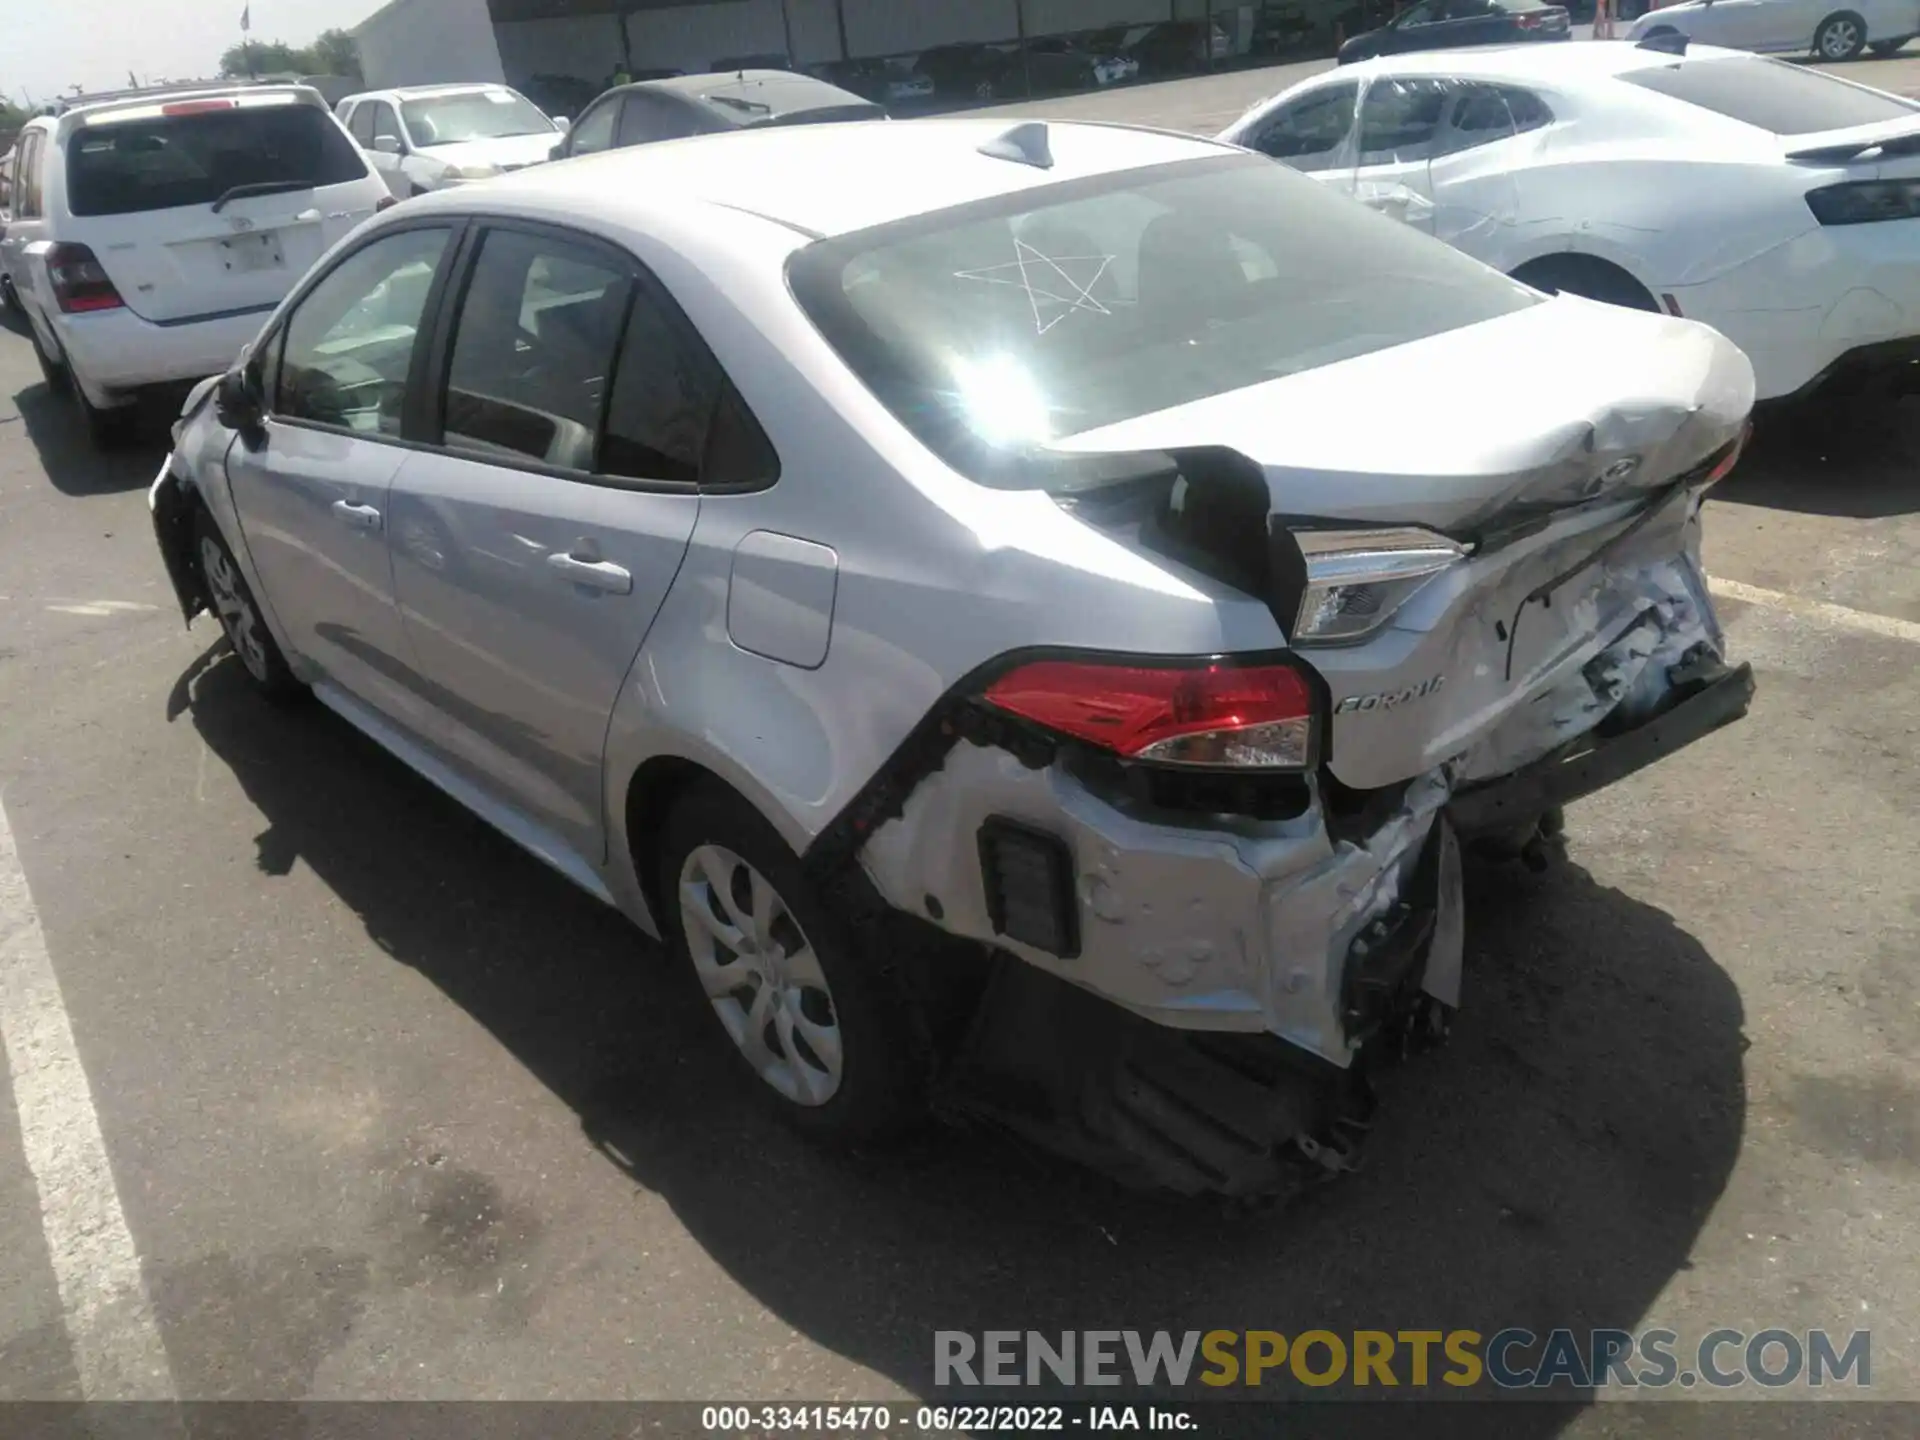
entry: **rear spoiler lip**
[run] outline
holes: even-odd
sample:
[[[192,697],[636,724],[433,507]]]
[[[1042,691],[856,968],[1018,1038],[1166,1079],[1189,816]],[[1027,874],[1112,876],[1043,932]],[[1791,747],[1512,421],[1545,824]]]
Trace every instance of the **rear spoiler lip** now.
[[[1920,129],[1916,131],[1866,140],[1842,142],[1790,151],[1784,156],[1789,162],[1843,164],[1856,162],[1870,155],[1879,158],[1920,154]]]

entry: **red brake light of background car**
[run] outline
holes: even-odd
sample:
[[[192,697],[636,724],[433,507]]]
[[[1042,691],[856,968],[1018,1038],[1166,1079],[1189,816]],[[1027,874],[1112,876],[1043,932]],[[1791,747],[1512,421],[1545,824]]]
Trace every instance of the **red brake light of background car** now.
[[[1062,660],[1026,663],[991,683],[984,698],[999,709],[1127,758],[1160,763],[1232,768],[1303,769],[1313,761],[1314,692],[1301,672],[1288,665],[1160,667]]]
[[[64,243],[54,245],[46,256],[47,271],[56,302],[63,313],[86,313],[123,308],[124,301],[92,251],[84,245]]]
[[[1702,488],[1716,484],[1727,476],[1735,468],[1754,429],[1750,420],[1743,428],[1741,432],[1723,458],[1716,463],[1708,474],[1703,484]]]
[[[205,99],[199,100],[174,102],[161,105],[161,115],[168,117],[185,116],[237,108],[237,102],[232,99]]]

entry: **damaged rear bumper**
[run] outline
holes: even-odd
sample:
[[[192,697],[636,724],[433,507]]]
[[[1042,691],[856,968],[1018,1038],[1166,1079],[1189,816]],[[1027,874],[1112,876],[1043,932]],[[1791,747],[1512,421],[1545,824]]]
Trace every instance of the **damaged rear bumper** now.
[[[1447,808],[1456,831],[1466,838],[1526,825],[1545,812],[1601,790],[1746,715],[1756,688],[1750,664],[1730,668],[1709,655],[1670,671],[1676,699],[1669,708],[1632,729],[1611,736],[1595,733],[1508,776],[1458,792]]]

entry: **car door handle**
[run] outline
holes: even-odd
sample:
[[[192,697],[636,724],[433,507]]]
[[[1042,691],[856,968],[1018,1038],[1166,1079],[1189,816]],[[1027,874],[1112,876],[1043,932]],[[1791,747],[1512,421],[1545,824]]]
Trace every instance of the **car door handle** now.
[[[333,514],[345,523],[356,528],[373,531],[381,528],[381,512],[373,506],[340,500],[334,502],[331,507]]]
[[[572,554],[555,553],[548,556],[548,564],[569,582],[609,593],[624,595],[631,594],[633,587],[632,574],[626,569],[610,562],[578,558]]]

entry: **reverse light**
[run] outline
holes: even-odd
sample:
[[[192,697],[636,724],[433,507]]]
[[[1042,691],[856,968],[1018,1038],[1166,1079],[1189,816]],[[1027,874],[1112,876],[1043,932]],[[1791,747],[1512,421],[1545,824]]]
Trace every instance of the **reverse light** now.
[[[1467,548],[1442,535],[1416,528],[1368,530],[1294,531],[1306,561],[1307,577],[1291,640],[1298,645],[1329,645],[1359,642],[1382,627],[1428,582],[1467,556]]]
[[[1049,660],[1026,663],[991,683],[984,698],[996,708],[1129,759],[1167,765],[1212,768],[1300,770],[1312,763],[1316,701],[1305,675],[1291,666],[1215,664],[1164,667],[1087,661]]]
[[[58,307],[64,314],[87,313],[123,308],[124,301],[92,251],[83,244],[61,243],[51,247],[46,256],[48,277]]]
[[[1821,225],[1846,225],[1913,218],[1920,215],[1920,179],[1847,182],[1808,191],[1804,199]]]

